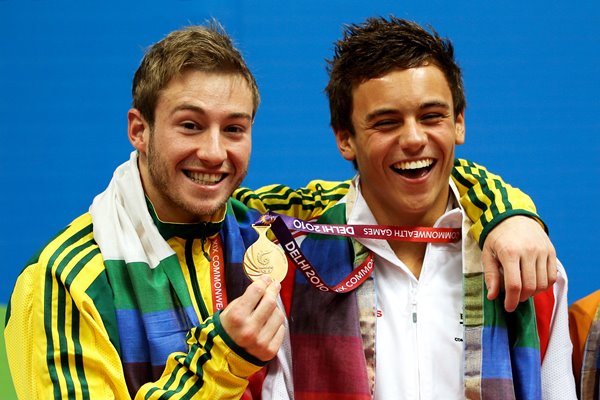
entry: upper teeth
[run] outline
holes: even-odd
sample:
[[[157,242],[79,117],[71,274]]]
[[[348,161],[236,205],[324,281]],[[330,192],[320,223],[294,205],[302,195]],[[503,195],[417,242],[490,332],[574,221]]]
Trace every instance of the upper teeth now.
[[[433,159],[423,159],[425,160],[411,161],[406,161],[395,164],[395,168],[404,170],[415,169],[425,168],[433,164]]]
[[[191,179],[198,183],[203,184],[212,184],[216,183],[221,180],[222,176],[222,174],[211,174],[205,173],[189,172],[188,175]]]

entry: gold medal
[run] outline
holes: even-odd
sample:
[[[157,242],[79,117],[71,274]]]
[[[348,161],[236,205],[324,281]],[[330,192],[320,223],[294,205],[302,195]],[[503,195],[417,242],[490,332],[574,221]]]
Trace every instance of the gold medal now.
[[[258,239],[247,249],[244,255],[244,270],[248,277],[253,281],[257,279],[262,275],[269,275],[275,280],[280,282],[286,277],[288,266],[287,258],[283,250],[277,245],[271,242],[266,235],[271,226],[267,225],[252,225],[254,229],[259,235]]]

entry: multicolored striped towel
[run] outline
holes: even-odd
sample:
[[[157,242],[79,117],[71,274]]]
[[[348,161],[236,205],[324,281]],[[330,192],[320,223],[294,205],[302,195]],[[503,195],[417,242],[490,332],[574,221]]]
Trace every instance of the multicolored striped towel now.
[[[374,314],[376,309],[361,310],[358,290],[348,294],[320,293],[310,286],[302,275],[297,272],[293,296],[290,321],[295,395],[297,400],[329,399],[334,400],[371,399],[371,388],[367,366],[374,355],[374,349],[365,346],[361,334],[359,314]],[[464,277],[465,331],[465,373],[464,377],[465,399],[537,399],[541,398],[540,351],[533,300],[521,303],[516,311],[510,314],[504,311],[502,298],[492,301],[487,301],[483,272],[478,262],[479,271],[465,269]],[[330,284],[338,283],[361,259],[365,249],[359,244],[346,238],[310,234],[302,244],[302,249],[318,270],[321,277]],[[346,203],[340,203],[325,213],[317,222],[331,224],[342,224],[346,222]],[[478,252],[477,244],[473,242],[473,251]]]
[[[116,326],[110,326],[118,333],[111,336],[121,357],[129,391],[133,396],[144,383],[157,380],[162,374],[169,355],[178,352],[185,354],[189,352],[187,340],[191,331],[212,321],[212,316],[201,322],[194,309],[188,288],[177,255],[161,235],[148,209],[137,166],[137,153],[133,152],[129,161],[118,167],[106,191],[96,197],[90,209],[94,224],[94,236],[102,252],[112,292],[113,298],[98,300],[98,304],[113,301],[116,315]],[[250,282],[243,274],[242,261],[245,248],[256,239],[256,234],[250,228],[250,223],[258,217],[243,207],[237,207],[242,225],[239,225],[229,202],[227,214],[223,223],[212,224],[205,236],[220,233],[224,247],[225,269],[227,292],[230,301],[241,295]],[[256,360],[257,365],[263,364]]]

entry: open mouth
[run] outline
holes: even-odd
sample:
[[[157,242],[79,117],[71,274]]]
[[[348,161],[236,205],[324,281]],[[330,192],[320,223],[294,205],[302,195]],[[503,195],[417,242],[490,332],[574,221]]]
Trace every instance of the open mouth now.
[[[393,171],[404,177],[408,179],[417,179],[422,177],[426,175],[432,169],[435,164],[435,160],[430,158],[425,159],[414,161],[410,161],[400,162],[395,164],[391,167]]]
[[[222,181],[226,176],[226,174],[217,174],[201,173],[189,171],[184,171],[184,174],[193,181],[198,184],[203,185],[215,185]]]

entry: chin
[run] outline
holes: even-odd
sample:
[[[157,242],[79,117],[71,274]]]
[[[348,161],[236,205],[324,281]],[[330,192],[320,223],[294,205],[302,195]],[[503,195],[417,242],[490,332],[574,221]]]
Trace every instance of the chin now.
[[[193,212],[196,216],[202,220],[204,220],[212,216],[226,206],[227,200],[227,199],[209,204],[196,205],[198,206],[192,208]]]

